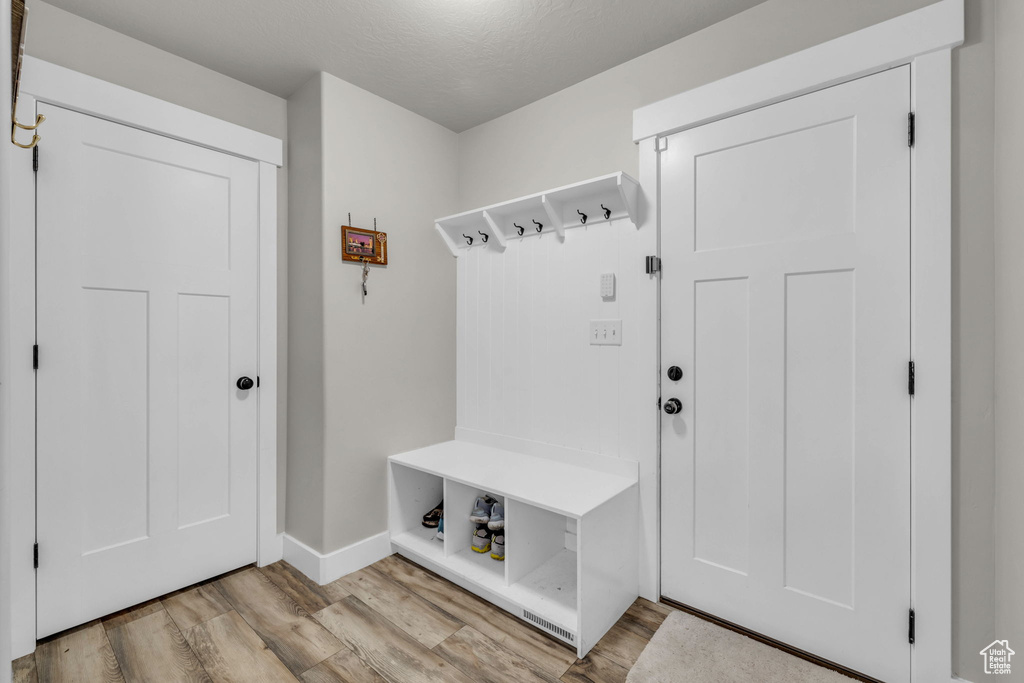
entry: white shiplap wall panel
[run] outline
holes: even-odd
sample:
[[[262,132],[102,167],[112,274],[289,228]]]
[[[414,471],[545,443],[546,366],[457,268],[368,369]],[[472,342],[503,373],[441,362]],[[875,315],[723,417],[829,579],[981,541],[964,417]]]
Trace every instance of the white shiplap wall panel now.
[[[503,254],[503,268],[502,289],[503,293],[502,312],[502,324],[504,340],[503,359],[505,363],[513,362],[520,349],[522,337],[518,324],[518,252]],[[520,428],[519,416],[521,411],[522,394],[525,389],[525,385],[517,373],[502,373],[502,400],[501,411],[503,419],[502,433],[516,433]]]
[[[491,270],[495,254],[489,249],[478,249],[476,289],[476,325],[474,331],[474,348],[472,349],[476,362],[477,421],[482,431],[492,432],[491,419],[492,410],[490,368],[492,359],[490,350],[491,338],[490,323],[491,305]]]
[[[569,230],[563,243],[552,233],[510,239],[506,251],[475,245],[458,258],[458,427],[473,431],[553,445],[590,453],[635,460],[636,406],[630,395],[637,366],[637,296],[653,290],[639,286],[644,274],[636,228],[627,219]],[[590,320],[619,318],[623,321],[623,347],[590,346],[588,336]],[[606,302],[600,295],[600,274],[616,274],[616,298]]]
[[[464,341],[467,333],[467,296],[468,288],[462,285],[467,282],[468,258],[459,258],[456,264],[457,281],[456,306],[456,385],[457,392],[456,413],[457,424],[468,424],[467,405],[468,375],[461,355],[464,350]]]

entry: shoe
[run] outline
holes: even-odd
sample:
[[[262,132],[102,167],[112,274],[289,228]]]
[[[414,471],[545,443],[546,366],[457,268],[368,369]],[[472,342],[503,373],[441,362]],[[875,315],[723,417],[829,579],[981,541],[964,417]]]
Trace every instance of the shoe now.
[[[504,521],[503,506],[500,502],[495,502],[492,507],[490,516],[488,522],[488,528],[493,531],[503,530],[504,526]]]
[[[474,552],[481,553],[487,553],[491,548],[491,536],[488,532],[486,524],[478,524],[476,529],[473,535],[471,548]]]
[[[490,516],[493,505],[496,501],[489,496],[482,496],[477,498],[469,519],[474,523],[486,525],[490,520]]]
[[[435,538],[439,540],[443,541],[444,537],[444,520],[443,515],[439,521],[438,529]]]
[[[422,526],[429,528],[438,528],[443,512],[443,499],[437,506],[422,516]]]
[[[493,535],[491,542],[491,558],[502,562],[505,558],[505,535],[503,530],[499,533]]]

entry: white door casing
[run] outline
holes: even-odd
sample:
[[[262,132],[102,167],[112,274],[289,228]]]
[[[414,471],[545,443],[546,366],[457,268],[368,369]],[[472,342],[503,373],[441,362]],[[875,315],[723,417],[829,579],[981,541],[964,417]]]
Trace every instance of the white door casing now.
[[[47,116],[48,132],[37,181],[37,331],[41,360],[37,374],[38,430],[37,538],[40,545],[37,634],[41,637],[256,560],[257,528],[257,391],[238,391],[234,382],[241,376],[257,377],[259,177],[258,163],[42,103],[38,110]]]
[[[901,67],[672,135],[661,153],[662,297],[662,362],[684,368],[679,383],[662,378],[662,396],[681,399],[682,413],[662,420],[662,594],[835,662],[890,682],[911,680],[906,618],[910,607],[910,398],[907,392],[907,364],[910,359],[910,159],[906,126],[910,103],[910,67]]]

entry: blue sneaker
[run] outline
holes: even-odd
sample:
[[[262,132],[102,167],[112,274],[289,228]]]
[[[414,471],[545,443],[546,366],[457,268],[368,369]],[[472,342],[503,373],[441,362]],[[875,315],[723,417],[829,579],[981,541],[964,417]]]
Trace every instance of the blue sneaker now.
[[[487,525],[489,523],[491,514],[492,508],[496,501],[489,496],[482,496],[477,498],[469,519],[474,523]]]
[[[444,537],[444,519],[443,513],[439,521],[439,525],[436,534],[435,539],[443,541]]]

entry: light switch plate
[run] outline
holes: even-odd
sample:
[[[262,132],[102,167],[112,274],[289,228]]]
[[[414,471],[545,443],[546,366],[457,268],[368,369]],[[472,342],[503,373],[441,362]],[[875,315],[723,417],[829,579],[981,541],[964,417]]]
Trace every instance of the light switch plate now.
[[[590,320],[589,345],[606,345],[621,346],[622,342],[622,319],[613,319],[611,320]]]
[[[602,298],[609,299],[613,299],[615,295],[615,273],[606,273],[601,275],[600,282],[600,291]]]

